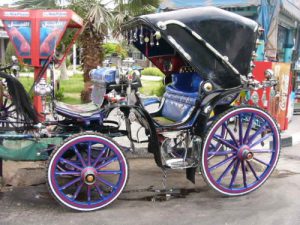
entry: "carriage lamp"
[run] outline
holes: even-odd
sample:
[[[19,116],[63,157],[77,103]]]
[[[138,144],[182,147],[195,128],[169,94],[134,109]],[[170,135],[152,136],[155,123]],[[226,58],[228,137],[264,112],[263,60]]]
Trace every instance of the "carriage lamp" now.
[[[133,36],[133,40],[135,43],[138,39],[138,28],[136,28],[134,33]]]
[[[158,31],[156,31],[154,35],[156,39],[156,45],[159,46],[159,41],[161,38],[161,33]]]
[[[270,69],[267,69],[267,71],[266,69],[264,73],[266,80],[270,80],[274,78],[274,71]]]
[[[129,43],[132,44],[133,42],[133,30],[130,30],[130,32]]]
[[[43,96],[47,96],[51,94],[52,89],[51,85],[47,84],[46,80],[44,79],[46,78],[42,78],[38,84],[36,84],[34,89],[35,95],[45,97]]]
[[[145,43],[149,43],[150,40],[149,37],[146,36],[144,39]]]
[[[140,36],[139,34],[140,41],[141,46],[144,42],[143,28],[143,26],[141,26],[140,31]]]
[[[274,88],[275,90],[275,87],[278,83],[278,81],[275,76],[274,73],[274,71],[270,69],[266,69],[268,70],[265,70],[264,74],[266,81],[265,79],[262,83],[263,88],[269,87],[273,87],[272,88],[271,92]]]
[[[154,42],[154,35],[155,34],[151,33],[150,38],[150,46],[153,47],[155,43]]]
[[[211,92],[213,90],[213,86],[212,83],[208,82],[206,82],[203,86],[204,91],[207,92]]]

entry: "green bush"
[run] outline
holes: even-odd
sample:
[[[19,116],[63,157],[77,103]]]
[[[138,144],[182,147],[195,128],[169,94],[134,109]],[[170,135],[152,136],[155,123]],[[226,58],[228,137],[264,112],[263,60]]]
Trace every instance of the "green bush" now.
[[[55,96],[56,100],[61,101],[65,100],[64,99],[64,88],[60,88],[59,90],[55,91]]]
[[[147,81],[143,80],[142,83],[143,87],[140,89],[138,90],[143,94],[148,96],[152,96],[155,95],[159,97],[163,96],[163,95],[165,91],[165,87],[162,82],[163,81]]]
[[[115,43],[106,43],[101,47],[103,47],[105,56],[106,58],[111,56],[113,54],[117,54],[119,57],[120,55],[122,59],[123,59],[127,57],[127,53],[126,49],[123,48],[121,44]]]
[[[149,76],[156,76],[163,77],[164,75],[158,68],[154,67],[150,67],[146,68],[142,71],[142,75]]]

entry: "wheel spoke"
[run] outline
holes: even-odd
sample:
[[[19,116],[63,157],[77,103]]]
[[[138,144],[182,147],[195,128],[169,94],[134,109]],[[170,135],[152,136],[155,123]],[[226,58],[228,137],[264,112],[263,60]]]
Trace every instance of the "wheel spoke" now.
[[[208,152],[208,155],[211,156],[226,156],[227,155],[236,153],[236,151],[216,151],[212,152]]]
[[[255,115],[253,112],[251,115],[251,118],[250,118],[248,126],[246,132],[244,136],[243,143],[247,143],[248,138],[253,125],[254,117],[255,119]]]
[[[239,123],[239,139],[240,145],[243,145],[243,130],[242,117],[241,119],[242,115],[240,113],[238,117]]]
[[[271,165],[267,163],[265,163],[265,162],[261,160],[256,158],[255,156],[253,159],[258,162],[268,167]]]
[[[76,176],[80,176],[81,173],[76,171],[67,171],[65,172],[55,172],[55,175],[63,176],[68,175]]]
[[[98,180],[102,183],[103,183],[108,186],[112,188],[113,190],[115,187],[115,185],[108,181],[100,177],[97,177]]]
[[[241,161],[241,166],[243,177],[243,181],[245,189],[247,187],[247,183],[246,170],[245,166],[244,161]]]
[[[89,142],[88,147],[88,166],[91,166],[91,142]]]
[[[118,158],[119,157],[116,156],[112,157],[107,161],[102,164],[101,164],[95,169],[98,170],[105,167],[118,159]]]
[[[239,145],[237,142],[236,138],[235,138],[233,133],[227,125],[228,124],[224,124],[224,126],[228,132],[231,138],[234,142],[236,146],[240,146]]]
[[[123,172],[119,170],[120,171],[109,170],[105,170],[103,171],[104,170],[96,172],[99,174],[120,174]]]
[[[90,205],[91,201],[91,187],[89,184],[87,187],[87,197],[88,205]]]
[[[58,159],[61,161],[59,162],[65,163],[81,171],[83,168],[78,166],[72,162],[66,159],[62,158]]]
[[[104,196],[103,198],[103,192],[98,185],[95,185],[95,187],[99,195],[103,200]]]
[[[270,133],[266,135],[262,138],[261,138],[254,143],[250,145],[250,149],[251,148],[261,143],[273,135],[273,133]]]
[[[234,168],[234,175],[233,173],[232,178],[230,182],[229,188],[231,189],[234,184],[234,183],[236,179],[239,167],[241,161],[239,160],[237,160],[236,166]]]
[[[216,149],[216,146],[214,144],[210,143],[210,146],[214,149]]]
[[[75,145],[73,145],[73,149],[76,155],[80,161],[83,167],[86,167],[86,164],[82,156]]]
[[[217,180],[216,182],[219,183],[221,182],[223,178],[227,175],[231,168],[234,164],[234,163],[236,160],[236,158],[232,160],[232,161],[227,167]]]
[[[275,151],[276,150],[266,149],[251,149],[251,152],[254,153],[274,153]]]
[[[256,179],[256,180],[260,180],[259,179],[253,167],[249,161],[245,161],[247,162],[247,164],[252,172],[252,173]]]
[[[263,125],[259,128],[260,129],[256,131],[249,139],[247,144],[253,143],[251,142],[259,135],[267,129],[265,127],[268,123],[266,120]]]
[[[218,135],[214,135],[214,137],[213,138],[217,140],[223,144],[224,145],[228,147],[237,151],[238,151],[238,148],[235,146],[231,144],[226,140],[222,138],[217,136]]]
[[[101,151],[98,156],[97,158],[94,162],[92,166],[95,167],[101,158],[104,154],[108,148],[106,145]]]
[[[63,190],[67,188],[80,181],[81,179],[81,177],[77,177],[79,178],[74,179],[66,184],[59,189],[62,190]]]
[[[79,196],[78,195],[82,188],[84,183],[82,181],[77,188],[73,196],[73,200],[77,200],[75,199]]]
[[[208,167],[209,171],[211,171],[225,164],[231,160],[236,158],[236,156],[234,155],[220,162],[209,168]]]

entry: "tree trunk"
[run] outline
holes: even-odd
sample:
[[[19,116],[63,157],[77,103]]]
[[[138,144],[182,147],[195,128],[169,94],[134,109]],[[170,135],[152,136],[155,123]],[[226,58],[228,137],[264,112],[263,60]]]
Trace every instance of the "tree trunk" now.
[[[102,47],[101,47],[103,40],[103,35],[98,36],[92,35],[90,31],[87,26],[81,36],[82,50],[82,61],[83,67],[84,85],[84,89],[81,93],[81,100],[83,103],[90,102],[91,100],[90,93],[91,95],[91,84],[89,74],[89,72],[93,69],[97,68],[97,66],[100,66],[103,60],[103,56],[104,56]]]

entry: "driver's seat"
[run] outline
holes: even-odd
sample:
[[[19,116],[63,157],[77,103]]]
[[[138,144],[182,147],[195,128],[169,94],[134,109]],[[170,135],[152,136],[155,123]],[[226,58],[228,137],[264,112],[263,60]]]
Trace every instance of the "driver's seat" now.
[[[68,104],[61,102],[56,102],[56,112],[61,115],[68,118],[75,118],[73,119],[86,118],[92,117],[94,116],[99,115],[100,107],[92,102],[91,103],[75,105]]]
[[[91,95],[92,102],[85,104],[73,105],[60,102],[56,102],[55,105],[56,111],[58,114],[70,119],[81,120],[97,120],[102,119],[101,108],[103,104],[104,98],[105,93],[106,95],[107,89],[107,85],[115,84],[119,79],[119,73],[118,69],[109,67],[105,67],[103,68],[99,68],[91,70],[90,74],[91,80],[93,84],[93,87]]]

